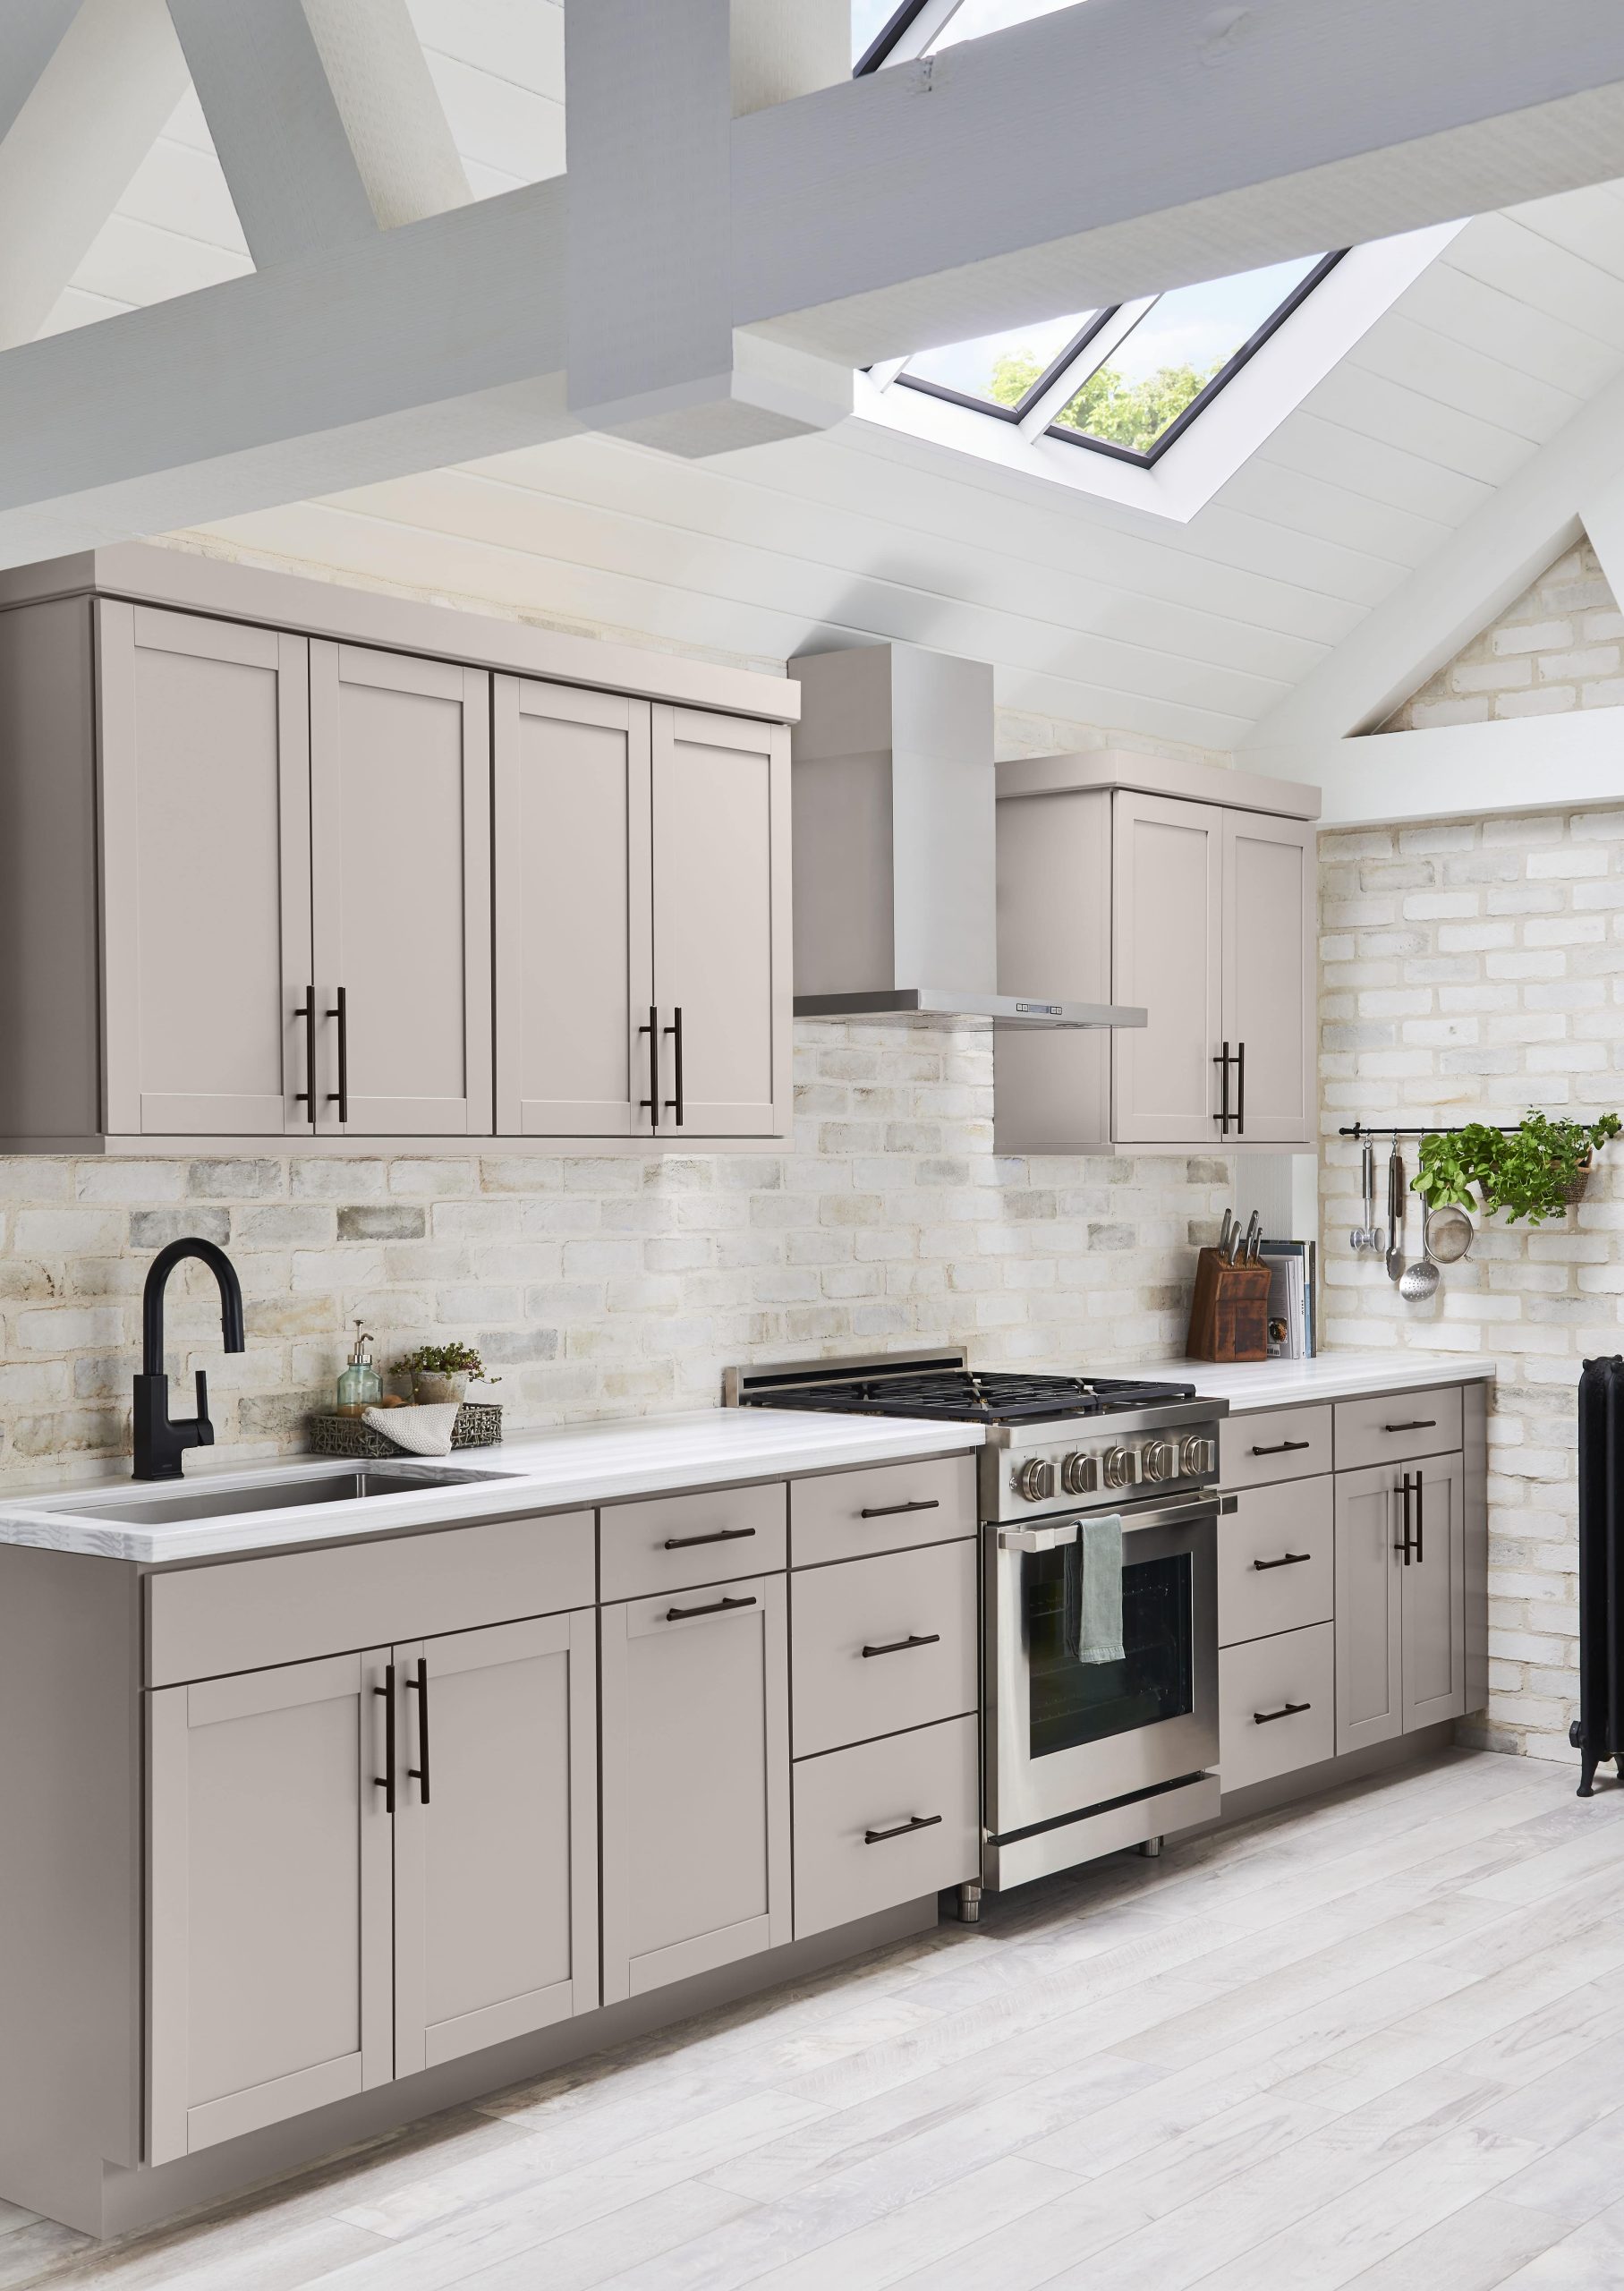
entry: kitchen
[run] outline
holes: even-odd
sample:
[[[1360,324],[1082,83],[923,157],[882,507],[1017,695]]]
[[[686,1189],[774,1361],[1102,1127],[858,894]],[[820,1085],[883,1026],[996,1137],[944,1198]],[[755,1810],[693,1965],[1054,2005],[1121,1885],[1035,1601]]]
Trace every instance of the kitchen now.
[[[1083,632],[1057,666],[1032,589],[1012,634],[970,567],[1057,522],[1031,488],[941,476],[964,405],[920,382],[917,431],[893,407],[711,467],[622,439],[562,439],[488,465],[172,515],[170,536],[13,555],[0,589],[6,871],[0,1632],[4,1943],[0,2280],[289,2251],[290,2281],[395,2264],[581,2268],[582,2279],[965,2279],[993,2251],[1025,2280],[1354,2279],[1331,2251],[1409,2282],[1456,2229],[1514,2271],[1593,2234],[1603,2093],[1608,1798],[1576,1804],[1577,1363],[1617,1342],[1616,1207],[1604,1146],[1553,1222],[1473,1207],[1463,1256],[1424,1242],[1424,1133],[1611,1110],[1620,863],[1607,721],[1620,635],[1600,481],[1409,472],[1413,507],[1302,480],[1350,629],[1256,631],[1305,572],[1246,562],[1277,455],[1159,537],[1079,494],[1091,558],[1050,566]],[[1364,323],[1352,367],[1456,326],[1477,268],[1582,234],[1586,282],[1611,277],[1603,187],[1419,248],[1392,240],[1322,268],[1225,387],[1226,421],[1257,420],[1301,326]],[[1232,1215],[1305,1267],[1316,1357],[1266,1358],[1190,1321]],[[897,609],[873,566],[842,598],[767,572],[768,533],[793,501],[780,558],[859,548],[881,466],[897,531],[931,516],[953,610]],[[1397,2200],[1441,2082],[1501,2159],[1432,2210]],[[436,1401],[403,1359],[463,1348],[484,1373],[444,1405],[501,1421],[492,1445],[409,1447]],[[1280,456],[1347,422],[1333,353],[1309,399],[1271,415]],[[1229,2180],[1284,2207],[1252,2233],[1192,2218]],[[1416,570],[1377,589],[1352,561],[1382,519]],[[1101,581],[1164,587],[1127,637]],[[375,1353],[368,1443],[334,1395]],[[1223,609],[1254,629],[1246,670],[1211,657]],[[1121,480],[1193,468],[1205,413],[1167,458]],[[1519,537],[1481,562],[1514,485]]]

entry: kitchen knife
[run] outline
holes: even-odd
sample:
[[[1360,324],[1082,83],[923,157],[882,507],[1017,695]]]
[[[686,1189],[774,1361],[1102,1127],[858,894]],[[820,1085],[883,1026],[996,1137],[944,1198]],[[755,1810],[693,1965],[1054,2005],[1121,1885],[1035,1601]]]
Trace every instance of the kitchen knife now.
[[[1405,1208],[1405,1178],[1403,1160],[1396,1135],[1392,1143],[1388,1171],[1389,1186],[1388,1216],[1389,1238],[1384,1264],[1390,1278],[1397,1282],[1404,1272],[1403,1236]]]
[[[1226,1261],[1234,1222],[1231,1212],[1225,1207],[1217,1248],[1219,1256]]]
[[[1261,1214],[1254,1210],[1252,1214],[1246,1231],[1244,1261],[1249,1264],[1256,1264],[1258,1260],[1258,1252],[1261,1242]]]

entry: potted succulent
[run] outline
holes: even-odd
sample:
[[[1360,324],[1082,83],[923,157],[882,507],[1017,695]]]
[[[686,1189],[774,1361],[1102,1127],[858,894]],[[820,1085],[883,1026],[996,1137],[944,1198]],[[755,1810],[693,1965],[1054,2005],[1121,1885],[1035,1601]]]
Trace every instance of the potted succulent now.
[[[1473,1207],[1475,1193],[1488,1214],[1503,1209],[1509,1222],[1525,1217],[1531,1225],[1561,1215],[1584,1192],[1596,1153],[1621,1131],[1620,1116],[1610,1112],[1587,1125],[1530,1110],[1516,1130],[1504,1131],[1478,1122],[1424,1137],[1420,1146],[1418,1172],[1412,1185],[1429,1209]]]
[[[419,1405],[456,1402],[463,1402],[470,1379],[495,1384],[501,1379],[488,1375],[478,1349],[456,1342],[441,1345],[422,1344],[395,1362],[395,1372],[410,1377],[413,1399]]]

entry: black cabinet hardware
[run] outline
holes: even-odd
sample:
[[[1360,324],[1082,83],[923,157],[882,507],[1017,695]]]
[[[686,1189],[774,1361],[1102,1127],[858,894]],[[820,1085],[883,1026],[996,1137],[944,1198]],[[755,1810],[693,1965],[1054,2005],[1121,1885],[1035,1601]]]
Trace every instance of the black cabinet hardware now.
[[[753,1527],[718,1530],[693,1536],[666,1539],[662,1547],[667,1551],[753,1537],[757,1531]]]
[[[930,1827],[940,1825],[943,1818],[940,1815],[930,1817],[912,1817],[907,1821],[889,1829],[864,1831],[864,1844],[885,1841]]]
[[[1403,1540],[1394,1545],[1393,1548],[1402,1553],[1406,1568],[1411,1564],[1415,1546],[1411,1520],[1411,1501],[1414,1484],[1410,1474],[1407,1471],[1403,1476],[1398,1491],[1402,1503],[1401,1521],[1403,1533]]]
[[[1212,1117],[1220,1122],[1221,1137],[1228,1137],[1232,1116],[1229,1101],[1229,1069],[1232,1062],[1229,1042],[1224,1040],[1220,1052],[1210,1061],[1220,1068],[1220,1105],[1219,1111]]]
[[[1383,1425],[1382,1429],[1386,1434],[1399,1434],[1419,1429],[1436,1428],[1436,1419],[1415,1419],[1407,1421]]]
[[[1311,1709],[1311,1703],[1293,1704],[1288,1701],[1282,1708],[1271,1711],[1253,1713],[1254,1723],[1258,1725],[1271,1723],[1294,1715],[1299,1715]]]
[[[940,1499],[915,1499],[897,1503],[876,1507],[868,1507],[860,1511],[859,1517],[865,1520],[923,1512],[941,1507]]]
[[[1416,1472],[1414,1484],[1416,1508],[1415,1537],[1415,1556],[1416,1564],[1424,1564],[1424,1475],[1419,1469]]]
[[[336,1004],[326,1015],[336,1019],[338,1027],[337,1055],[337,1091],[328,1094],[328,1103],[337,1103],[339,1125],[347,1126],[349,1114],[347,1011],[347,993],[344,985],[336,989]]]
[[[1245,1120],[1246,1045],[1243,1040],[1237,1044],[1237,1083],[1236,1134],[1244,1137]]]
[[[758,1604],[756,1597],[752,1595],[739,1597],[724,1597],[709,1605],[688,1608],[673,1607],[667,1610],[665,1619],[668,1622],[717,1614],[729,1610],[753,1607]]]
[[[1256,1571],[1265,1571],[1290,1565],[1308,1563],[1313,1554],[1288,1553],[1279,1558],[1271,1559],[1254,1559],[1253,1565]]]
[[[395,1737],[395,1665],[391,1662],[386,1667],[384,1687],[374,1687],[373,1693],[386,1700],[385,1756],[386,1776],[375,1777],[375,1785],[383,1788],[386,1793],[386,1812],[392,1816],[395,1810],[396,1742]]]
[[[418,1719],[421,1765],[407,1769],[409,1776],[419,1780],[421,1803],[426,1807],[430,1803],[429,1706],[428,1665],[426,1657],[419,1657],[416,1665],[416,1676],[406,1679],[406,1689],[419,1695]]]
[[[683,1009],[679,1005],[673,1009],[673,1024],[665,1029],[666,1034],[673,1037],[674,1098],[665,1102],[667,1111],[674,1111],[676,1126],[684,1127],[685,1119],[684,1065]]]
[[[1271,1445],[1254,1445],[1250,1452],[1255,1458],[1286,1452],[1305,1451],[1311,1447],[1311,1442],[1305,1440],[1286,1440]]]
[[[315,1099],[314,1086],[316,1005],[315,989],[313,984],[307,985],[304,1001],[295,1010],[293,1017],[305,1025],[305,1089],[295,1094],[294,1102],[310,1107],[313,1121]]]
[[[647,1109],[650,1114],[650,1129],[656,1130],[659,1125],[659,1013],[657,1006],[650,1006],[647,1024],[638,1028],[639,1036],[648,1035],[650,1047],[649,1073],[649,1095],[638,1101],[640,1109]]]
[[[864,1659],[940,1642],[940,1633],[927,1634],[912,1634],[900,1640],[880,1645],[864,1645],[860,1651]]]

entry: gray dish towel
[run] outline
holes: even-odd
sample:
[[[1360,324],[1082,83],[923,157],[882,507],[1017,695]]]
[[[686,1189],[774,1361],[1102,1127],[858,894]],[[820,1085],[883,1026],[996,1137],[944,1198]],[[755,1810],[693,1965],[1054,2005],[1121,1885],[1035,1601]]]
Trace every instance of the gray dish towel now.
[[[1076,1538],[1064,1546],[1063,1614],[1063,1650],[1067,1658],[1095,1665],[1124,1660],[1122,1607],[1123,1525],[1118,1513],[1086,1518],[1079,1522]]]

